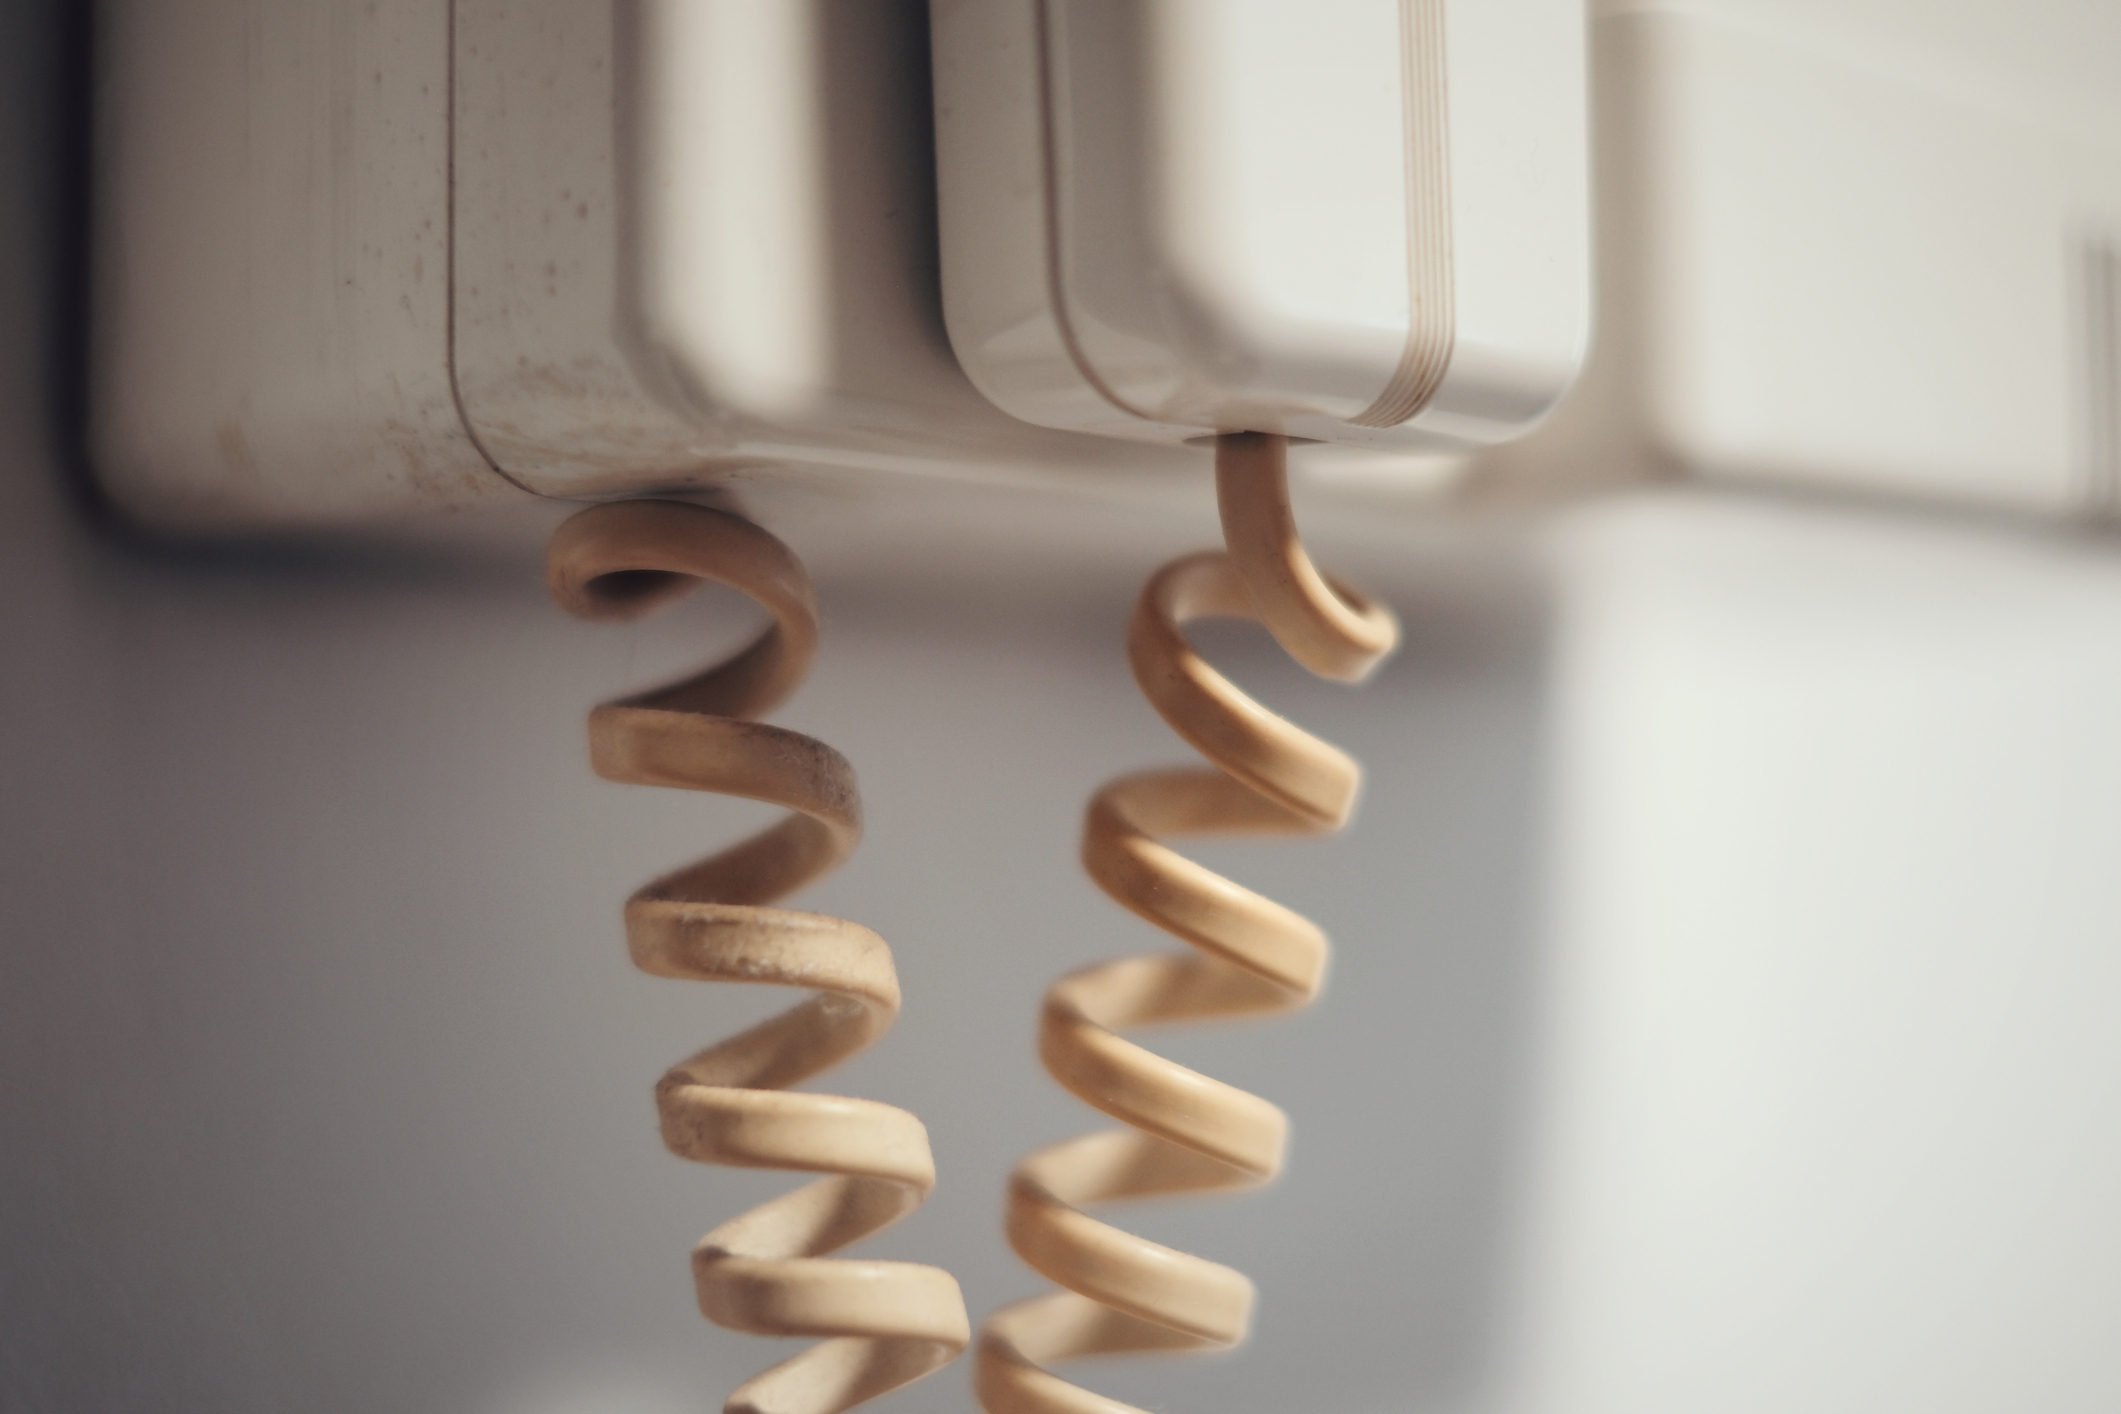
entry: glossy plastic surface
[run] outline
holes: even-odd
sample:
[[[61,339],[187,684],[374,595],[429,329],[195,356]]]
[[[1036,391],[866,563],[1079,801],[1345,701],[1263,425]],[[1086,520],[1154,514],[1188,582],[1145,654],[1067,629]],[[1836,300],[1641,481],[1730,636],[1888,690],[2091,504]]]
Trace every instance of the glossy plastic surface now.
[[[1565,0],[1342,0],[1293,8],[1263,0],[1162,0],[1126,7],[1080,0],[1009,0],[935,7],[936,87],[945,307],[954,348],[974,382],[999,405],[1031,423],[1170,442],[1220,430],[1257,430],[1415,451],[1463,451],[1507,439],[1529,429],[1569,386],[1587,338],[1589,273],[1582,6]]]

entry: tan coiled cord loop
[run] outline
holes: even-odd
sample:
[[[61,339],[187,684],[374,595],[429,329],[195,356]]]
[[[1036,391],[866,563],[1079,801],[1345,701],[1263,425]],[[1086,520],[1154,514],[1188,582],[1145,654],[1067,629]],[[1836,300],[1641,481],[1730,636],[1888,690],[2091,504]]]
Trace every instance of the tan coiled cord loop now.
[[[812,990],[810,999],[671,1068],[655,1089],[662,1136],[673,1153],[696,1162],[826,1174],[709,1232],[692,1256],[700,1309],[714,1323],[754,1334],[827,1339],[742,1385],[724,1406],[733,1414],[836,1414],[943,1367],[966,1345],[970,1332],[958,1284],[942,1269],[901,1262],[822,1259],[918,1208],[935,1183],[927,1134],[915,1116],[887,1104],[784,1090],[858,1052],[891,1027],[901,1001],[889,947],[873,932],[841,919],[765,906],[831,870],[854,851],[862,829],[852,767],[821,741],[754,721],[787,697],[805,677],[817,643],[817,616],[809,580],[789,550],[761,528],[726,513],[671,501],[599,505],[568,520],[550,542],[547,577],[556,600],[571,613],[593,619],[635,619],[710,579],[740,590],[769,611],[774,625],[740,654],[693,677],[596,708],[589,721],[593,768],[605,779],[737,795],[786,807],[793,813],[758,835],[645,886],[625,904],[627,945],[637,966],[657,977],[782,985]]]
[[[1008,1306],[985,1322],[976,1360],[976,1391],[988,1414],[1140,1414],[1132,1407],[1065,1382],[1042,1367],[1069,1358],[1126,1352],[1219,1350],[1240,1343],[1248,1328],[1254,1287],[1236,1270],[1150,1242],[1084,1215],[1083,1205],[1129,1198],[1243,1188],[1272,1180],[1282,1164],[1287,1118],[1271,1103],[1155,1055],[1115,1033],[1130,1026],[1289,1011],[1315,997],[1327,963],[1327,939],[1310,921],[1199,866],[1160,842],[1186,836],[1331,832],[1349,818],[1361,777],[1353,759],[1254,703],[1198,656],[1181,633],[1186,621],[1212,617],[1255,619],[1314,674],[1357,682],[1398,644],[1391,612],[1317,573],[1296,535],[1286,484],[1285,438],[1237,433],[1217,439],[1218,490],[1227,548],[1167,564],[1146,586],[1130,626],[1127,650],[1136,681],[1166,722],[1218,768],[1151,771],[1111,781],[1089,803],[1082,854],[1088,873],[1115,900],[1198,951],[1118,959],[1062,978],[1047,994],[1040,1026],[1040,1058],[1062,1087],[1127,1125],[1056,1144],[1028,1155],[1011,1177],[1006,1222],[1010,1244],[1029,1265],[1065,1290]]]

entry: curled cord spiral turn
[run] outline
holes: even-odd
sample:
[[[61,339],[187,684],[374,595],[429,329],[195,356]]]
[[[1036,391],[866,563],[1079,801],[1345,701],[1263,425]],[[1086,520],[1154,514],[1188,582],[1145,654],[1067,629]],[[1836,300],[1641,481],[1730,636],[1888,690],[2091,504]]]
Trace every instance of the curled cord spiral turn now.
[[[1321,985],[1329,946],[1309,920],[1186,859],[1160,841],[1186,836],[1323,833],[1339,828],[1351,814],[1361,779],[1353,759],[1256,704],[1205,662],[1182,636],[1185,622],[1214,616],[1257,620],[1312,673],[1357,682],[1397,646],[1398,627],[1389,610],[1318,574],[1297,538],[1286,486],[1286,439],[1248,432],[1218,438],[1216,475],[1227,550],[1193,555],[1164,566],[1146,585],[1129,627],[1128,656],[1137,683],[1167,723],[1217,768],[1152,771],[1112,780],[1091,799],[1084,828],[1083,864],[1110,897],[1198,951],[1112,960],[1060,979],[1046,995],[1038,1040],[1042,1062],[1062,1087],[1131,1128],[1095,1132],[1032,1152],[1011,1175],[1006,1232],[1018,1256],[1064,1290],[1008,1306],[986,1320],[976,1358],[975,1389],[988,1414],[1140,1414],[1133,1407],[1070,1384],[1042,1368],[1055,1361],[1102,1354],[1218,1350],[1239,1344],[1248,1330],[1254,1286],[1234,1269],[1162,1246],[1086,1216],[1082,1206],[1121,1199],[1246,1188],[1272,1180],[1282,1164],[1287,1118],[1271,1103],[1158,1056],[1115,1033],[1137,1025],[1282,1012],[1308,1004]]]
[[[710,1231],[692,1255],[699,1305],[707,1319],[736,1331],[826,1339],[744,1384],[726,1402],[729,1414],[836,1414],[941,1368],[964,1348],[970,1332],[958,1284],[942,1269],[901,1262],[823,1259],[918,1208],[934,1185],[927,1132],[912,1114],[877,1102],[784,1091],[864,1048],[891,1027],[901,1001],[889,947],[873,932],[841,919],[766,906],[835,867],[854,851],[862,829],[855,777],[847,761],[821,741],[755,721],[792,693],[806,674],[818,639],[814,599],[805,571],[779,540],[741,518],[688,504],[646,501],[598,506],[574,516],[556,532],[548,553],[548,584],[565,610],[594,620],[639,618],[708,579],[739,589],[771,613],[773,626],[734,658],[687,679],[595,708],[589,723],[593,768],[608,780],[731,794],[787,807],[791,814],[764,832],[645,886],[625,904],[626,939],[635,965],[658,977],[783,985],[813,991],[808,1001],[678,1063],[655,1088],[663,1141],[674,1154],[699,1162],[826,1175]]]

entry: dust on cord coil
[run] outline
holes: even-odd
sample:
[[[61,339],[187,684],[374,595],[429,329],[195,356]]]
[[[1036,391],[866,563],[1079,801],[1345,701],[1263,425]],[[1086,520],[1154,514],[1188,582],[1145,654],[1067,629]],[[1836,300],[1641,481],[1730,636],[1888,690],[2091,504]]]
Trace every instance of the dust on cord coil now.
[[[985,1321],[976,1357],[975,1388],[987,1414],[1140,1414],[1132,1407],[1071,1384],[1044,1368],[1054,1362],[1106,1353],[1210,1351],[1234,1346],[1247,1335],[1254,1289],[1235,1269],[1146,1240],[1085,1215],[1083,1206],[1131,1198],[1235,1190],[1271,1181],[1282,1165],[1287,1119],[1272,1103],[1165,1059],[1117,1034],[1135,1026],[1279,1013],[1306,1005],[1318,992],[1329,952],[1323,932],[1301,916],[1194,863],[1162,842],[1195,835],[1328,833],[1346,823],[1361,785],[1353,758],[1254,703],[1196,653],[1182,634],[1187,621],[1221,617],[1258,621],[1313,674],[1358,682],[1398,645],[1398,625],[1389,610],[1318,574],[1298,540],[1287,492],[1285,438],[1236,433],[1217,439],[1217,477],[1226,548],[1169,563],[1146,586],[1129,625],[1128,656],[1137,683],[1165,721],[1214,767],[1150,771],[1110,781],[1089,802],[1081,854],[1088,873],[1111,898],[1196,951],[1123,958],[1065,976],[1047,993],[1040,1022],[1039,1055],[1056,1082],[1129,1128],[1100,1131],[1032,1152],[1012,1174],[1007,1200],[1006,1235],[1020,1258],[1063,1290],[1006,1307]]]
[[[968,1323],[957,1282],[942,1269],[904,1262],[828,1260],[828,1256],[908,1214],[932,1191],[935,1172],[925,1129],[911,1113],[873,1101],[786,1091],[864,1048],[890,1028],[901,1002],[890,950],[874,932],[842,919],[768,906],[846,860],[860,840],[860,804],[852,767],[825,743],[757,720],[790,695],[806,675],[818,640],[814,594],[799,561],[776,538],[742,518],[686,503],[610,503],[577,514],[556,532],[547,555],[552,594],[570,614],[607,621],[640,618],[709,579],[739,590],[769,611],[773,625],[735,657],[684,680],[597,707],[588,721],[593,767],[605,779],[746,797],[788,808],[790,815],[758,834],[643,887],[625,905],[625,933],[634,964],[657,977],[777,985],[812,991],[807,1001],[676,1064],[655,1087],[664,1144],[694,1162],[815,1173],[822,1177],[713,1229],[692,1254],[699,1306],[709,1321],[742,1332],[823,1340],[740,1386],[724,1406],[733,1414],[836,1414],[942,1368],[969,1342]]]

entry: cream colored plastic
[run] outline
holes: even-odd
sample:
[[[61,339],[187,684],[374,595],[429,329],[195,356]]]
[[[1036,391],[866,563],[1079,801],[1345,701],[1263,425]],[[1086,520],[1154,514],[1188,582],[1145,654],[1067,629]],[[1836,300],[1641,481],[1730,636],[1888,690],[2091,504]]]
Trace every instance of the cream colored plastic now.
[[[423,523],[502,513],[531,499],[492,471],[463,428],[452,394],[449,355],[449,8],[445,0],[380,0],[365,6],[302,0],[111,0],[99,9],[91,452],[102,490],[133,518],[167,531],[233,534],[342,524],[405,530]]]
[[[755,481],[829,480],[836,495],[907,486],[907,476],[997,482],[1110,480],[1207,464],[1202,454],[1111,446],[1026,426],[988,405],[957,368],[942,327],[936,276],[924,13],[918,0],[582,0],[568,5],[490,0],[106,0],[100,15],[93,455],[101,487],[127,516],[165,531],[227,535],[326,530],[440,536],[487,526],[523,542],[542,537],[556,511],[537,497],[604,498]]]
[[[933,7],[945,306],[953,345],[973,381],[1002,408],[1039,425],[1166,442],[1243,429],[1414,451],[1469,450],[1523,433],[1554,404],[1574,376],[1588,332],[1583,6],[1570,0],[1338,0],[1295,6],[1271,0],[1150,0],[1127,6],[1068,0],[998,0]]]
[[[456,374],[468,423],[497,467],[542,495],[612,496],[702,485],[770,467],[969,474],[1004,480],[1107,460],[1100,448],[1021,426],[988,407],[959,372],[937,318],[930,149],[919,6],[898,0],[649,0],[552,5],[523,0],[458,0],[456,26]]]
[[[1131,772],[1101,786],[1086,810],[1081,857],[1085,869],[1112,900],[1197,950],[1115,958],[1065,975],[1049,989],[1040,1015],[1038,1053],[1056,1083],[1124,1125],[1047,1145],[1024,1157],[1010,1178],[1004,1230],[1019,1257],[1062,1289],[1005,1306],[983,1321],[974,1384],[986,1414],[1144,1414],[1140,1409],[1068,1383],[1046,1366],[1101,1355],[1227,1350],[1247,1339],[1255,1288],[1240,1271],[1119,1229],[1081,1210],[1123,1201],[1249,1189],[1278,1177],[1288,1143],[1288,1117],[1270,1101],[1193,1070],[1121,1037],[1120,1030],[1299,1010],[1316,998],[1326,972],[1329,942],[1313,922],[1174,851],[1168,841],[1189,837],[1330,834],[1350,821],[1362,776],[1353,757],[1263,708],[1201,658],[1183,632],[1186,622],[1219,618],[1254,620],[1311,673],[1350,684],[1362,681],[1399,646],[1400,626],[1392,610],[1318,571],[1297,534],[1287,486],[1286,439],[1242,432],[1217,438],[1217,492],[1226,549],[1186,555],[1163,566],[1143,589],[1126,640],[1135,681],[1165,722],[1208,760],[1209,766]]]

